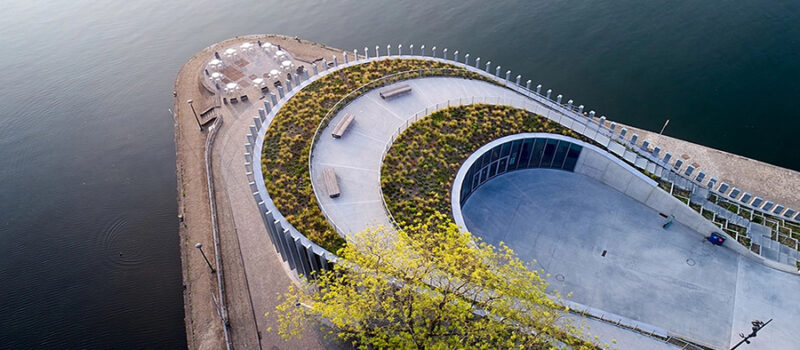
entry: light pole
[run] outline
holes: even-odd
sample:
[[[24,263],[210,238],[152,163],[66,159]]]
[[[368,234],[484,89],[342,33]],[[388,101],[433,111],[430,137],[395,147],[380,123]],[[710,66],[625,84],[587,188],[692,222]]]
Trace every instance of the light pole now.
[[[735,349],[744,343],[750,344],[749,339],[757,336],[757,332],[763,328],[773,320],[771,319],[766,322],[766,323],[759,320],[755,320],[751,322],[752,326],[752,331],[749,335],[745,336],[743,332],[738,335],[743,338],[741,341],[731,348],[731,350]]]
[[[212,274],[213,274],[216,272],[214,268],[212,266],[204,253],[204,252],[202,249],[202,244],[200,243],[196,243],[195,247],[200,251],[205,261],[210,269]]]
[[[191,99],[187,100],[187,102],[190,106],[191,108],[198,125],[200,129],[200,131],[203,131],[203,129],[198,116],[193,106],[193,101],[194,100]]]

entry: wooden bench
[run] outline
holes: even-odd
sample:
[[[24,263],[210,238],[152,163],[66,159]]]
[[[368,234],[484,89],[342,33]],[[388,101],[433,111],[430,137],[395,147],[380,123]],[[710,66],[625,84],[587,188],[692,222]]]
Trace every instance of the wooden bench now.
[[[335,138],[340,138],[354,120],[354,115],[350,114],[346,114],[342,119],[334,128],[332,132],[332,137]]]
[[[340,196],[340,191],[338,183],[335,172],[334,172],[333,168],[325,168],[323,171],[323,177],[325,185],[330,198],[335,198]]]
[[[411,87],[406,84],[402,84],[388,89],[386,89],[380,92],[380,96],[384,99],[390,98],[393,97],[407,93],[411,91]]]

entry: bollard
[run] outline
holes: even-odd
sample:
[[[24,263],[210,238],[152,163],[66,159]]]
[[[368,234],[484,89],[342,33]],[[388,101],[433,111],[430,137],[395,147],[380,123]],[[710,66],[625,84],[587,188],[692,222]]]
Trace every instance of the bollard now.
[[[655,146],[653,151],[652,154],[654,157],[658,157],[659,153],[660,153],[661,149],[659,146]]]
[[[538,85],[537,85],[536,89],[536,93],[540,95],[541,95],[541,93],[542,85],[540,84]]]
[[[259,117],[259,121],[262,121],[266,119],[266,113],[265,109],[261,108],[259,108],[258,111]],[[260,123],[256,123],[258,124],[257,127],[260,128]]]
[[[623,127],[621,130],[619,137],[622,139],[624,139],[627,133],[627,129]]]
[[[270,95],[272,103],[273,106],[277,105],[277,98],[275,94],[274,93],[270,93]]]
[[[506,73],[505,79],[508,83],[510,80],[511,71],[509,69]]]
[[[338,60],[336,56],[334,54],[333,59],[334,67],[338,67]]]
[[[315,77],[318,73],[318,69],[316,63],[314,63],[313,62],[312,67]]]
[[[295,74],[294,77],[294,82],[296,87],[299,87],[300,85],[300,74]]]
[[[379,47],[377,44],[375,47],[375,56],[376,58],[380,57],[379,48]]]
[[[521,77],[522,79],[521,75],[517,75],[516,80],[516,85],[521,86]]]
[[[615,122],[611,122],[609,129],[613,134],[613,132],[616,128],[617,124]]]
[[[606,118],[605,116],[601,116],[599,122],[599,124],[601,127],[604,126],[605,120],[606,122]]]
[[[347,51],[343,51],[342,53],[344,62],[346,64],[348,64],[348,60]]]
[[[567,105],[567,109],[572,110],[573,104],[574,101],[570,99],[569,101],[568,99]]]
[[[282,86],[278,86],[278,90],[280,98],[283,99],[284,97],[284,90]]]
[[[271,107],[269,102],[265,100],[263,103],[266,114],[269,114],[271,111]],[[266,116],[265,117],[266,119]]]
[[[431,50],[432,52],[432,57],[434,57],[435,59],[436,55],[436,51],[437,47],[435,46],[433,46]]]
[[[559,104],[560,106],[563,96],[564,95],[559,94],[558,96],[557,94],[556,100],[557,104]]]
[[[442,52],[443,54],[442,53],[442,58],[446,60],[448,59],[447,52],[448,54],[448,49],[446,48],[444,48]]]
[[[398,44],[397,48],[398,52],[399,53],[397,54],[402,56],[402,44]]]
[[[353,60],[355,61],[358,61],[358,56],[357,49],[353,49],[353,58],[354,56]]]
[[[458,62],[459,62],[459,52],[457,49],[454,53],[454,56],[453,61]]]
[[[487,61],[487,62],[485,66],[485,71],[488,73],[490,73],[491,61]]]
[[[327,60],[323,58],[322,60],[323,70],[324,71],[328,70],[328,67]]]
[[[420,46],[421,54],[419,55],[424,56],[425,56],[425,45],[422,45]]]
[[[591,121],[594,118],[596,113],[594,112],[596,111],[590,111],[588,115],[588,117]]]
[[[496,68],[495,72],[495,76],[500,77],[501,66],[498,65]]]
[[[464,64],[468,66],[469,66],[469,61],[470,55],[468,52],[466,55],[465,53],[465,57]]]
[[[648,140],[644,140],[641,146],[641,149],[647,151],[649,147],[649,142]]]
[[[636,145],[636,144],[638,140],[638,135],[634,133],[631,138],[630,142],[635,145]]]
[[[293,87],[292,89],[292,83],[291,79],[288,79],[286,80],[287,92],[292,91]]]
[[[387,56],[391,56],[391,46],[387,44],[386,48]]]
[[[583,114],[584,109],[584,105],[580,105],[578,108],[578,112],[579,114]]]
[[[480,69],[480,64],[481,58],[479,57],[477,57],[475,61],[475,67],[476,69]]]
[[[532,81],[531,80],[527,80],[526,84],[526,88],[529,92],[531,88],[531,86]]]
[[[415,45],[411,44],[409,45],[410,55],[414,55],[414,46]]]
[[[369,58],[368,49],[365,45],[364,50],[364,58],[367,59]]]
[[[546,98],[549,99],[551,98],[552,90],[553,89],[548,89],[546,92]]]

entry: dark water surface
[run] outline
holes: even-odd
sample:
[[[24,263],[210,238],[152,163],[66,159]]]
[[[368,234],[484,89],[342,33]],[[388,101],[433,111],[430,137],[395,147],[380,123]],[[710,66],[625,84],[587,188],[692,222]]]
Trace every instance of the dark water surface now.
[[[185,348],[176,208],[175,167],[172,120],[168,114],[174,77],[183,63],[206,45],[237,35],[256,33],[285,33],[347,49],[399,43],[444,47],[499,64],[612,119],[649,129],[658,129],[668,117],[671,121],[667,134],[794,169],[800,169],[797,105],[800,101],[800,2],[796,1],[555,1],[263,1],[60,1],[40,2],[5,0],[0,15],[0,210],[0,348]]]

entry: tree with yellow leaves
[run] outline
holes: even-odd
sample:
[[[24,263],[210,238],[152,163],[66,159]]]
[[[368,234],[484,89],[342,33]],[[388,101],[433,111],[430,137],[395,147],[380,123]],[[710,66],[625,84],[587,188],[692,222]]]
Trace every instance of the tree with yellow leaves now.
[[[511,249],[503,244],[494,247],[462,231],[443,215],[437,213],[423,224],[399,232],[378,227],[354,234],[348,238],[348,244],[338,251],[339,261],[333,268],[307,280],[308,289],[290,288],[276,310],[280,333],[285,339],[297,336],[301,327],[308,321],[322,321],[332,330],[331,334],[360,348],[425,349],[540,349],[559,347],[593,349],[598,347],[583,340],[577,327],[559,319],[568,310],[557,302],[559,296],[553,292],[547,293],[547,284],[542,278],[541,273],[519,259]]]

